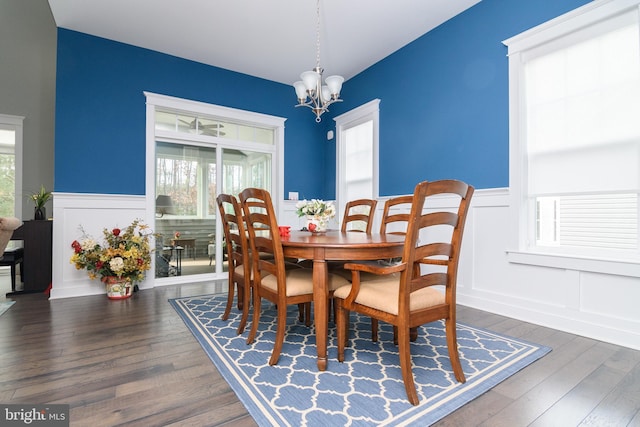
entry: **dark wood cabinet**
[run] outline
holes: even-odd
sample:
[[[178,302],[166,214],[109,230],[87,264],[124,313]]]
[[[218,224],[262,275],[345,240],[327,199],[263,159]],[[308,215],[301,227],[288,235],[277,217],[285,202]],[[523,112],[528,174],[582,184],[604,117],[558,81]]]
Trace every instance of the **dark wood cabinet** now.
[[[24,222],[22,226],[15,230],[11,240],[22,240],[24,248],[23,259],[23,289],[6,295],[12,295],[24,293],[44,292],[50,285],[52,278],[52,221],[46,220],[30,220]]]

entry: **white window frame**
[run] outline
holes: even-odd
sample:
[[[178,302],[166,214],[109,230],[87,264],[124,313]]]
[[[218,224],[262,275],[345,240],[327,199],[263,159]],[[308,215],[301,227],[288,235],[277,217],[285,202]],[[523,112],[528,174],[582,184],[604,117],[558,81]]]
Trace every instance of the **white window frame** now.
[[[336,195],[339,212],[343,212],[347,202],[346,197],[346,166],[345,162],[346,154],[346,147],[343,135],[345,130],[371,120],[373,127],[372,136],[373,140],[372,149],[373,149],[372,158],[373,187],[372,192],[373,198],[377,199],[379,195],[379,107],[380,99],[375,99],[334,118],[336,125],[336,171],[337,175],[336,184]]]
[[[14,215],[20,218],[24,217],[22,212],[23,200],[22,194],[23,180],[23,125],[25,117],[12,115],[0,114],[0,128],[6,130],[15,131],[15,137],[14,153],[15,159],[15,183],[14,206]]]
[[[274,208],[280,217],[284,215],[283,205],[284,183],[284,118],[189,100],[148,92],[144,92],[146,99],[146,184],[145,188],[146,200],[147,224],[155,224],[156,146],[156,140],[171,142],[176,136],[176,132],[157,131],[155,127],[157,109],[164,111],[169,110],[186,112],[228,119],[235,122],[245,123],[274,129],[274,144],[262,144],[221,138],[217,138],[217,165],[222,165],[222,152],[224,148],[241,149],[257,152],[263,152],[271,154],[271,176],[272,188],[271,192]],[[169,284],[207,280],[212,276],[208,274],[156,278],[156,283]],[[222,259],[222,233],[216,233],[216,259]],[[202,140],[202,144],[206,146],[211,137],[194,135],[189,140],[194,141]],[[216,271],[213,278],[224,277],[221,264],[217,264]],[[216,230],[222,230],[222,221],[216,214]],[[222,168],[217,168],[217,182],[222,183]],[[155,260],[151,271],[155,271]]]
[[[640,260],[623,260],[559,254],[551,252],[546,253],[538,248],[534,250],[528,241],[531,235],[527,197],[527,185],[526,150],[523,146],[525,140],[524,113],[523,55],[528,51],[552,40],[575,32],[585,27],[633,9],[639,10],[640,0],[596,0],[591,3],[502,42],[508,47],[509,65],[509,89],[510,161],[511,230],[510,250],[507,251],[509,261],[515,263],[628,276],[640,277]]]

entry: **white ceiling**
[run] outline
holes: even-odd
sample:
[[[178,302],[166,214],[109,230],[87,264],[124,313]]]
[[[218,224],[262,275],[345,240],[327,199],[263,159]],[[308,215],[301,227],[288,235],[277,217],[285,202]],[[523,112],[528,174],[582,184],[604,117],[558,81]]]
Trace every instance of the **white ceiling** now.
[[[57,26],[165,53],[195,61],[287,84],[299,80],[299,73],[314,68],[316,60],[316,0],[48,0]],[[475,4],[481,0],[321,0],[321,65],[326,75],[337,74],[350,78],[444,22]]]

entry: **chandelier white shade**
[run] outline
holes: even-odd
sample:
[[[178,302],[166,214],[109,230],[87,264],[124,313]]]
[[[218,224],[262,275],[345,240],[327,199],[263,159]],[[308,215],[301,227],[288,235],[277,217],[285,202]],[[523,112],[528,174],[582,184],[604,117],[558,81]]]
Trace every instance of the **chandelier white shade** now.
[[[320,65],[320,0],[317,0],[316,57],[316,66],[313,70],[303,72],[300,76],[301,80],[294,83],[293,85],[295,89],[298,101],[297,107],[304,106],[310,108],[316,116],[316,122],[320,123],[322,114],[328,110],[328,106],[336,102],[341,102],[340,93],[344,79],[342,76],[334,75],[327,77],[323,86],[322,77],[323,70]]]

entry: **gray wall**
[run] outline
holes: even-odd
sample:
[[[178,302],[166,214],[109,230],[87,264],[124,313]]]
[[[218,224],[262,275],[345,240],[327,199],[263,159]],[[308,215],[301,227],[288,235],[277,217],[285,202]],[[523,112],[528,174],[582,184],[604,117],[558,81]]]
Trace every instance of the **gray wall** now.
[[[22,214],[16,214],[23,219],[33,219],[33,203],[28,199],[28,195],[38,190],[42,184],[48,190],[53,190],[54,162],[54,131],[57,29],[47,0],[0,0],[0,113],[9,115],[24,116],[22,192]],[[48,217],[54,212],[50,201],[47,207]]]

